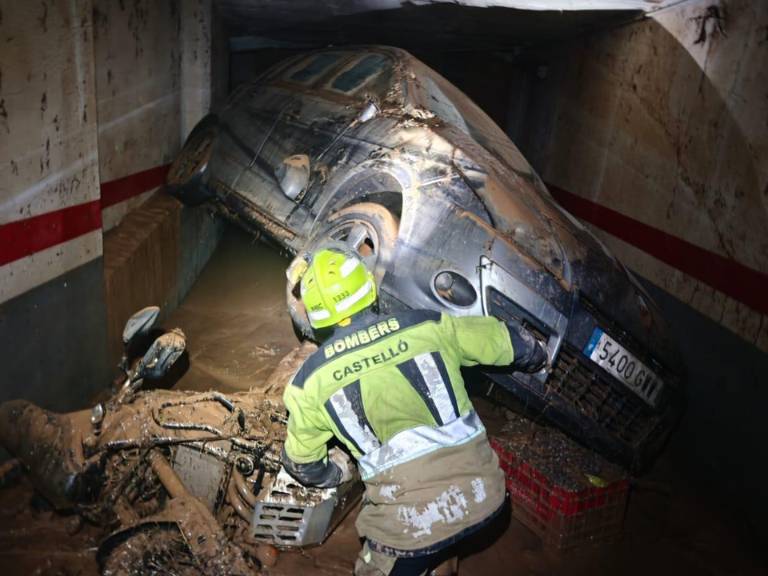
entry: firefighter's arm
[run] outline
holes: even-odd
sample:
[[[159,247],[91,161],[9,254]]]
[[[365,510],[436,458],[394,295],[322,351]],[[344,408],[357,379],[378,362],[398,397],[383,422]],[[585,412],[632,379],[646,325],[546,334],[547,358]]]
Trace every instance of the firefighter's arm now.
[[[283,399],[289,414],[286,439],[281,456],[282,463],[287,472],[298,481],[304,485],[324,488],[336,486],[346,480],[344,467],[336,463],[339,459],[335,453],[329,457],[326,444],[333,434],[314,405],[307,398],[303,389],[290,385],[285,390]]]
[[[462,365],[471,366],[479,364],[501,366],[510,365],[513,369],[526,372],[535,372],[543,368],[547,360],[547,355],[543,345],[533,335],[518,322],[512,321],[505,323],[495,318],[475,316],[453,317],[443,314],[442,322],[450,323],[458,347]]]

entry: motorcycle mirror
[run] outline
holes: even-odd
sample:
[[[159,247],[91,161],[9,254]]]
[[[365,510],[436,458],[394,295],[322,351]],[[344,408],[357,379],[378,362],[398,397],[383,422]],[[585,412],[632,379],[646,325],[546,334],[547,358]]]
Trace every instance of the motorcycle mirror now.
[[[148,306],[134,313],[127,321],[124,328],[122,336],[123,344],[127,346],[137,335],[144,335],[148,333],[156,321],[161,309],[156,306]]]
[[[278,169],[276,175],[283,193],[292,200],[295,200],[306,188],[309,182],[310,170],[310,161],[308,156],[304,154],[299,154],[285,158]]]
[[[186,343],[184,333],[177,328],[162,335],[155,340],[140,362],[136,372],[137,376],[141,378],[158,379],[167,374],[172,366],[185,350]]]

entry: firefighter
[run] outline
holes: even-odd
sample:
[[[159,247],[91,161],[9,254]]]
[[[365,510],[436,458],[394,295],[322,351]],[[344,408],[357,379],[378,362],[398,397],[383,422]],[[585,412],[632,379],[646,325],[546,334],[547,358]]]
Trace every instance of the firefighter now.
[[[507,366],[519,371],[534,372],[544,368],[547,358],[543,345],[518,323],[506,324],[492,317],[456,317],[422,309],[381,315],[374,310],[378,292],[373,275],[355,255],[339,249],[322,249],[313,254],[301,278],[300,294],[313,329],[322,337],[319,349],[303,363],[284,392],[284,402],[289,412],[288,429],[281,460],[287,472],[306,486],[333,487],[352,478],[354,469],[346,453],[337,447],[328,450],[327,444],[334,436],[355,459],[367,492],[355,526],[365,542],[355,567],[355,575],[423,574],[454,554],[453,544],[489,522],[501,509],[505,496],[504,478],[480,420],[468,397],[460,371],[461,366],[488,365]]]

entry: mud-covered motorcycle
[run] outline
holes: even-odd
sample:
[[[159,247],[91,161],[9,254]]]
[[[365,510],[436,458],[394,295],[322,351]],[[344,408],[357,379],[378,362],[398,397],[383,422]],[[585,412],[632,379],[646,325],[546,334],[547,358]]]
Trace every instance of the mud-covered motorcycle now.
[[[120,366],[123,375],[112,397],[88,410],[64,414],[55,414],[21,399],[0,404],[0,442],[18,459],[38,492],[56,508],[73,510],[106,531],[97,551],[99,564],[104,575],[145,574],[214,575],[247,574],[276,561],[277,548],[320,544],[355,503],[363,490],[358,480],[330,489],[305,488],[292,480],[279,465],[287,418],[278,394],[296,368],[314,348],[308,343],[285,356],[260,392],[223,393],[141,389],[144,383],[166,375],[186,349],[184,333],[178,329],[162,332],[141,356],[134,356],[143,341],[149,340],[160,309],[149,306],[130,317],[123,333],[124,354]]]

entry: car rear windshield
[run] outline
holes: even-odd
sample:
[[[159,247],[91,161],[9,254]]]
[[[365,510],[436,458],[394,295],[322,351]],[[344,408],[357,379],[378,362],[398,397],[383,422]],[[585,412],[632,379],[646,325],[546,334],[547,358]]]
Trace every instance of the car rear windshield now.
[[[380,54],[372,54],[363,58],[350,68],[341,73],[331,82],[331,89],[347,93],[351,93],[368,83],[368,81],[384,72],[388,68],[389,60],[386,56]]]
[[[317,78],[325,72],[341,58],[342,53],[322,53],[315,56],[307,62],[306,62],[297,69],[293,69],[288,78],[288,80],[304,84],[308,84]]]

